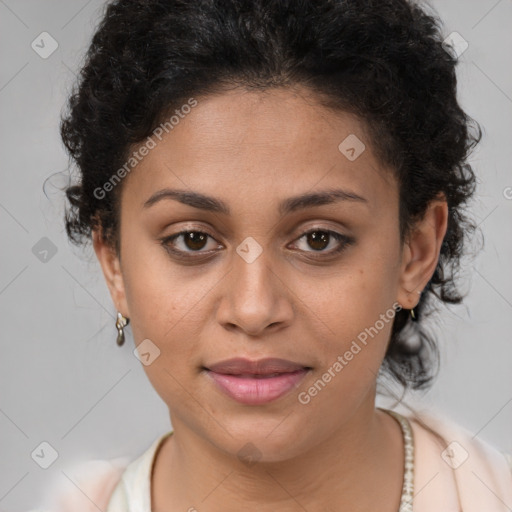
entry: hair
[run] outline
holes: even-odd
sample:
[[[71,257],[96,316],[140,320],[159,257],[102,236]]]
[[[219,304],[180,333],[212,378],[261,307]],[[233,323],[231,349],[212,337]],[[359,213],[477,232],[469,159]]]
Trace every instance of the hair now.
[[[71,207],[65,213],[66,232],[71,242],[78,245],[91,238],[92,230],[101,227],[102,236],[120,255],[119,220],[122,182],[101,199],[93,191],[102,186],[125,164],[133,147],[142,142],[168,115],[191,98],[219,94],[233,87],[259,91],[300,86],[313,93],[319,104],[336,111],[350,112],[362,120],[373,149],[383,166],[392,170],[399,186],[399,224],[401,244],[411,234],[416,222],[423,217],[431,201],[441,197],[448,203],[448,224],[435,271],[422,294],[413,321],[407,309],[397,310],[382,369],[407,389],[428,388],[438,368],[439,352],[435,338],[425,325],[425,319],[433,310],[433,297],[446,304],[459,304],[463,298],[456,281],[467,242],[476,226],[463,210],[474,192],[476,179],[467,157],[481,138],[480,126],[462,110],[457,100],[456,57],[443,42],[441,23],[436,13],[407,0],[144,0],[116,0],[106,5],[106,10],[93,37],[61,123],[61,135],[65,146],[79,170],[80,179],[65,190]]]

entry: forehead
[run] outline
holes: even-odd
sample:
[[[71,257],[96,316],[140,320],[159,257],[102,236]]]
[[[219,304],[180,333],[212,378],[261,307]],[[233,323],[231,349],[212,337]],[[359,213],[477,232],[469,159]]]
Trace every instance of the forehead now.
[[[268,201],[313,190],[341,186],[367,198],[373,208],[396,196],[395,184],[390,174],[375,157],[363,123],[355,115],[322,107],[308,91],[297,89],[276,89],[259,92],[236,89],[217,95],[196,98],[197,105],[175,119],[175,125],[158,138],[152,137],[156,144],[130,173],[127,185],[126,200],[141,207],[146,199],[160,188],[170,187],[196,191],[223,198],[229,205],[238,199],[246,204],[252,196]]]

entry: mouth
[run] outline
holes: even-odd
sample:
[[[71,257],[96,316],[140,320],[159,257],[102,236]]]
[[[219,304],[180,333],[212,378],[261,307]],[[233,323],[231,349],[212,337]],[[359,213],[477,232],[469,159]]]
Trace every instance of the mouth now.
[[[258,405],[268,403],[286,395],[299,385],[312,368],[295,362],[275,358],[256,361],[237,358],[212,365],[203,368],[207,376],[217,389],[230,398],[240,403],[248,405]]]

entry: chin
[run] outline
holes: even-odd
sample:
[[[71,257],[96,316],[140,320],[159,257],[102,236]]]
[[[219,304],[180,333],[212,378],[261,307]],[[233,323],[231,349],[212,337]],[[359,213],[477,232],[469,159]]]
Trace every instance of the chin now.
[[[224,452],[236,457],[249,465],[259,462],[266,462],[271,463],[284,461],[296,457],[301,451],[300,439],[304,434],[304,428],[291,422],[298,419],[294,417],[283,420],[282,414],[279,418],[271,418],[264,420],[255,418],[254,414],[243,420],[223,421],[219,419],[220,424],[225,425],[226,431],[222,427],[218,428],[216,439],[210,437],[210,441]]]

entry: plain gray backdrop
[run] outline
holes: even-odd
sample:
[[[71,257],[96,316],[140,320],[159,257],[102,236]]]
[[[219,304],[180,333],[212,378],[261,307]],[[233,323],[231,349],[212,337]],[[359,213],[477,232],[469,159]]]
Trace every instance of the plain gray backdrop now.
[[[0,202],[1,250],[0,293],[1,330],[0,413],[0,511],[20,511],[41,506],[51,484],[58,479],[72,484],[71,466],[83,460],[124,456],[135,458],[157,437],[170,429],[167,408],[147,381],[140,362],[133,356],[133,341],[129,328],[127,341],[121,349],[116,346],[115,311],[91,246],[83,251],[68,244],[63,223],[64,197],[60,189],[68,182],[68,160],[59,138],[59,117],[85,50],[103,8],[101,0],[0,0],[0,49],[1,175]],[[458,67],[460,99],[463,108],[482,125],[485,136],[471,160],[479,179],[478,195],[470,209],[485,237],[484,249],[464,266],[468,295],[464,306],[443,308],[437,328],[442,359],[441,373],[428,393],[409,397],[423,408],[439,411],[503,451],[512,452],[512,270],[512,135],[512,0],[438,0],[431,3],[443,18],[445,36],[456,31],[469,43]],[[46,470],[35,454],[44,452],[47,458],[53,453],[43,442],[49,443],[59,456]]]

